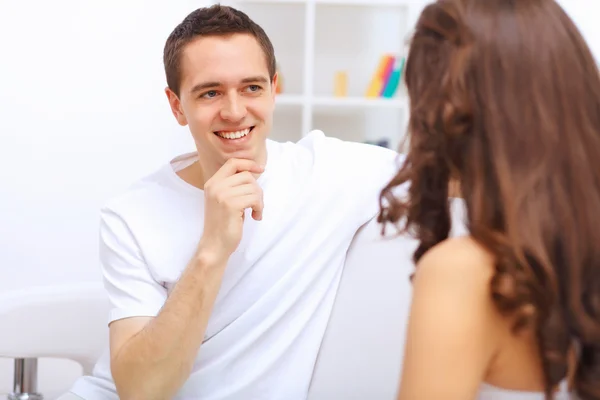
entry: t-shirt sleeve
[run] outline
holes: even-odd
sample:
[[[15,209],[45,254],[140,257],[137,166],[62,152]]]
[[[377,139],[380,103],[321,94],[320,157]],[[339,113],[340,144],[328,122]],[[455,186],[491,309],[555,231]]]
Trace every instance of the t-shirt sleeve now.
[[[143,255],[132,233],[124,219],[117,213],[105,207],[101,212],[100,225],[100,244],[99,253],[104,284],[111,306],[109,317],[109,323],[116,320],[130,317],[145,316],[156,316],[167,299],[167,290],[163,285],[154,279],[144,260]]]
[[[351,159],[361,160],[353,164],[348,160],[349,170],[353,170],[355,175],[360,176],[362,181],[361,188],[364,204],[364,218],[372,218],[380,212],[380,198],[383,188],[388,185],[398,172],[405,158],[405,156],[387,148],[369,144],[346,142],[347,149]],[[407,184],[394,188],[393,192],[395,196],[403,197],[407,191]]]
[[[323,141],[326,155],[322,159],[326,160],[331,159],[334,163],[328,163],[328,169],[334,171],[337,185],[341,187],[346,199],[352,198],[355,204],[359,207],[358,216],[364,220],[371,219],[380,212],[379,201],[382,190],[395,176],[405,160],[405,156],[393,150],[376,145],[342,140],[324,136],[319,132],[318,139]],[[402,197],[407,193],[408,183],[393,189],[393,195]]]

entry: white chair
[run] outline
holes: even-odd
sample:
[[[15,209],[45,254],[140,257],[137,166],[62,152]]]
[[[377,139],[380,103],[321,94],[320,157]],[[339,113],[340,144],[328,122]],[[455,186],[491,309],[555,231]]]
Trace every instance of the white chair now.
[[[44,357],[57,358],[73,360],[81,365],[84,374],[90,374],[96,361],[106,346],[108,339],[107,319],[110,306],[101,283],[75,283],[74,284],[46,287],[36,287],[0,294],[0,357],[15,358],[14,390],[9,395],[8,400],[35,400],[42,399],[43,395],[37,392],[37,359]],[[45,323],[39,321],[52,321]]]

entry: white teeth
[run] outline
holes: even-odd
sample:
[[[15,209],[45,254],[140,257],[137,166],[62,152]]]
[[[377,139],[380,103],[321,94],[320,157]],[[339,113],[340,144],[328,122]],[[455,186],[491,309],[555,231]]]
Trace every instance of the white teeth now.
[[[231,132],[217,132],[216,134],[221,137],[223,138],[230,139],[237,139],[241,138],[245,136],[250,132],[250,128],[248,128],[243,130]]]

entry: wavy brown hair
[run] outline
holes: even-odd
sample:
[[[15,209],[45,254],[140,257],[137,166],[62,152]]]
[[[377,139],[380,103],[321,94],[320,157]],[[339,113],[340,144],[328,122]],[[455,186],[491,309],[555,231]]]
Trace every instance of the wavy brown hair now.
[[[430,248],[448,237],[451,226],[449,206],[449,182],[458,181],[467,211],[467,226],[471,236],[495,256],[496,270],[490,286],[493,300],[502,313],[516,317],[515,331],[526,327],[535,331],[544,373],[546,398],[552,398],[552,389],[567,375],[569,350],[575,342],[578,356],[575,377],[575,390],[582,399],[600,399],[600,75],[592,54],[573,22],[554,0],[440,0],[426,7],[418,20],[406,64],[405,79],[410,101],[407,156],[398,173],[381,193],[379,222],[396,224],[400,232],[410,232],[420,241],[413,258],[416,263]],[[408,196],[396,198],[394,188],[409,182]]]

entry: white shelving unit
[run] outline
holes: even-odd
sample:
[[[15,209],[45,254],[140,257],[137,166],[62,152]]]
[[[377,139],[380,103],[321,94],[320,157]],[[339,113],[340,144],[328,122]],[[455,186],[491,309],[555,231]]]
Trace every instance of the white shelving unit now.
[[[392,99],[366,98],[365,93],[381,56],[385,53],[405,54],[406,40],[423,5],[423,0],[228,0],[220,3],[233,6],[245,12],[266,31],[273,43],[283,82],[283,93],[277,96],[272,137],[277,140],[298,140],[313,129],[323,130],[327,135],[355,141],[376,141],[387,140],[390,147],[396,148],[404,135],[408,112],[408,104],[402,84]],[[345,71],[348,77],[348,97],[334,97],[334,76],[337,71]]]

